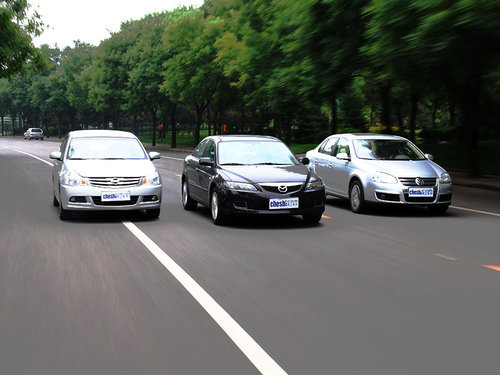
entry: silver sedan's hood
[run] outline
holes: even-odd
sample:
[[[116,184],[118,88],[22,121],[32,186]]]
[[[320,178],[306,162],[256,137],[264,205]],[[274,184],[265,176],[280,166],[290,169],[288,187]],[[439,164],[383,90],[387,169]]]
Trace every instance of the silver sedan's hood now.
[[[65,163],[67,168],[74,171],[83,177],[137,177],[146,176],[154,173],[155,169],[153,163],[149,160],[66,160]]]
[[[438,177],[442,173],[446,171],[436,164],[428,160],[402,161],[382,160],[372,160],[368,161],[364,160],[362,162],[364,166],[369,168],[372,172],[383,172],[388,173],[396,177]]]

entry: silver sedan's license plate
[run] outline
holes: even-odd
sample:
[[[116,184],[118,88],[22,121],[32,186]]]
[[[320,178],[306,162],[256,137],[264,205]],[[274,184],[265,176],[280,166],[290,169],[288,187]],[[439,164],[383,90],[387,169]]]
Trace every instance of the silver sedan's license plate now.
[[[433,197],[434,189],[432,188],[409,188],[408,192],[408,196],[411,197]]]
[[[289,209],[298,208],[299,206],[299,199],[300,198],[297,197],[293,198],[285,198],[281,199],[277,198],[271,198],[269,201],[269,208],[270,210],[281,209]]]
[[[128,191],[104,191],[106,192],[101,192],[101,201],[129,201],[130,199],[130,192]]]

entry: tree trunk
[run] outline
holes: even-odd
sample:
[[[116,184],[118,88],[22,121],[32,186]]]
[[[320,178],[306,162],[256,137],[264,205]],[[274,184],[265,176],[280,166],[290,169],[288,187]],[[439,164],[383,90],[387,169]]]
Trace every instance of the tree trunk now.
[[[478,153],[479,149],[478,145],[479,137],[479,126],[481,122],[480,117],[480,107],[481,83],[479,79],[474,82],[471,82],[460,87],[459,100],[461,124],[464,136],[463,139],[465,155],[465,158],[468,162],[469,173],[471,177],[476,177],[480,176],[480,170]]]
[[[337,95],[333,94],[331,100],[331,125],[330,123],[331,134],[336,134],[338,130],[338,126],[337,109],[337,103],[336,96]]]
[[[152,111],[151,109],[152,119],[152,145],[153,147],[156,146],[156,135],[157,111],[158,110],[154,109]]]
[[[171,148],[176,148],[176,136],[177,132],[176,125],[176,104],[173,104],[171,109],[170,112],[171,133]]]
[[[197,103],[195,104],[196,108],[196,117],[197,115],[195,133],[194,132],[195,139],[195,145],[199,145],[198,144],[200,141],[200,132],[202,120],[203,113],[204,111],[202,106]]]
[[[415,89],[412,84],[411,92],[411,96],[410,111],[409,125],[410,131],[410,140],[415,143],[415,135],[416,125],[417,113],[418,109],[419,95],[416,89]]]
[[[391,119],[390,99],[391,91],[391,86],[389,85],[383,85],[381,89],[381,93],[382,109],[381,119],[382,125],[384,125],[388,134],[392,134]]]

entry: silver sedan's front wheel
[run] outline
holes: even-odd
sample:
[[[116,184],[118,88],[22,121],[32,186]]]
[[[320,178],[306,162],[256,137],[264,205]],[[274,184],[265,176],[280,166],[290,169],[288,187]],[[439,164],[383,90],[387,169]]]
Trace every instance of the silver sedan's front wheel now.
[[[365,203],[363,190],[360,182],[359,181],[355,181],[351,184],[350,188],[350,192],[349,196],[350,204],[352,211],[356,213],[362,213],[365,209]]]

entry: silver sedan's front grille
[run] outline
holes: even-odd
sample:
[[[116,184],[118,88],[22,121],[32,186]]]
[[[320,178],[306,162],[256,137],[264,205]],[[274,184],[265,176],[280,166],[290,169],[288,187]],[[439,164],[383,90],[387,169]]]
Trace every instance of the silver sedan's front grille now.
[[[141,177],[91,177],[87,180],[89,180],[91,186],[97,187],[116,188],[131,187],[138,186],[141,180]]]
[[[436,185],[436,178],[425,178],[405,177],[400,177],[399,179],[402,184],[406,186],[423,187],[431,187]],[[419,180],[417,183],[417,179]]]

